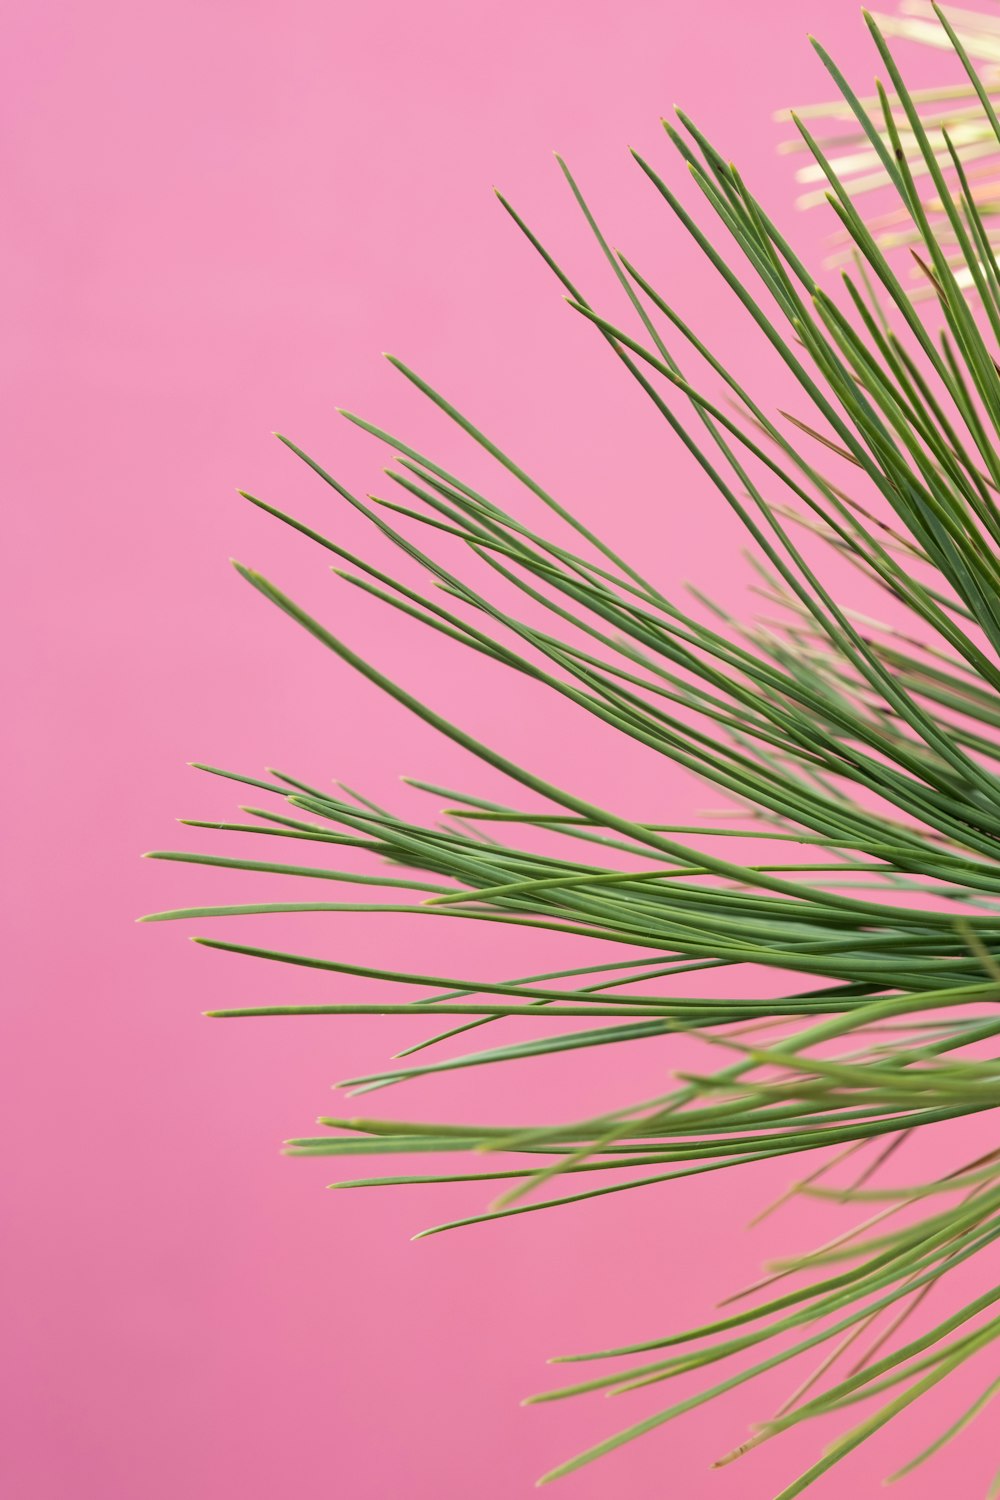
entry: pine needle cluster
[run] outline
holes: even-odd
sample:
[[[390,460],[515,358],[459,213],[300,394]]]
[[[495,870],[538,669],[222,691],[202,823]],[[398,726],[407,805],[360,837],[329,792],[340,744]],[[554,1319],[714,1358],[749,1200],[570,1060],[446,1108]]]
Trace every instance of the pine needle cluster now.
[[[594,1047],[697,1037],[708,1061],[661,1093],[592,1118],[486,1127],[381,1118],[327,1118],[288,1149],[305,1156],[441,1155],[459,1161],[450,1170],[360,1178],[355,1185],[482,1182],[502,1192],[489,1208],[425,1231],[430,1234],[787,1156],[795,1192],[859,1206],[845,1233],[778,1266],[752,1295],[703,1325],[580,1356],[582,1376],[538,1401],[598,1390],[627,1391],[700,1371],[701,1387],[550,1471],[551,1481],[786,1362],[812,1361],[798,1392],[726,1460],[817,1416],[841,1416],[841,1437],[777,1498],[791,1498],[1000,1336],[1000,1142],[994,1134],[1000,1097],[1000,499],[1000,275],[967,161],[1000,148],[1000,122],[959,27],[934,6],[935,34],[958,55],[968,81],[940,119],[908,92],[882,28],[867,18],[887,84],[863,101],[817,43],[869,168],[892,186],[901,234],[919,253],[936,305],[917,308],[847,185],[843,166],[797,117],[809,173],[837,217],[853,261],[835,295],[821,287],[734,168],[684,113],[663,128],[704,201],[705,229],[650,161],[634,157],[649,189],[710,262],[727,292],[795,382],[809,422],[768,412],[687,322],[656,278],[611,247],[565,164],[561,171],[608,265],[620,311],[593,303],[504,198],[501,203],[567,297],[747,528],[771,614],[750,625],[667,596],[409,367],[393,364],[523,491],[528,521],[394,435],[344,413],[394,453],[392,498],[361,499],[286,438],[324,486],[427,575],[419,590],[259,497],[245,498],[306,538],[350,583],[417,625],[508,669],[513,695],[522,677],[715,786],[733,807],[731,826],[636,821],[609,798],[598,804],[501,755],[388,677],[257,571],[238,566],[247,583],[330,653],[511,783],[504,804],[421,782],[414,787],[450,805],[443,822],[398,816],[345,789],[324,790],[282,773],[260,778],[204,766],[270,798],[235,822],[193,825],[254,835],[307,861],[162,851],[152,857],[324,883],[314,899],[160,912],[145,920],[234,918],[244,913],[397,911],[483,925],[491,955],[503,946],[497,923],[617,944],[615,961],[497,979],[488,958],[472,974],[395,972],[204,936],[196,941],[238,956],[380,982],[385,999],[222,1010],[220,1016],[439,1015],[442,1030],[378,1073],[347,1081],[356,1093],[387,1089],[407,1079]],[[971,1117],[978,1148],[945,1176],[920,1172],[924,1131]],[[854,613],[828,578],[846,563],[885,600],[888,625]],[[1000,1389],[990,1370],[973,1405],[907,1466],[908,1470],[959,1433]],[[556,1024],[540,1038],[518,1042],[498,1024],[518,1016]],[[370,855],[378,871],[364,878],[335,864],[343,848]],[[745,975],[762,967],[777,978],[777,996],[755,999]],[[371,887],[370,899],[325,900],[339,885]],[[714,970],[713,999],[688,977]],[[965,1298],[973,1261],[979,1290]]]

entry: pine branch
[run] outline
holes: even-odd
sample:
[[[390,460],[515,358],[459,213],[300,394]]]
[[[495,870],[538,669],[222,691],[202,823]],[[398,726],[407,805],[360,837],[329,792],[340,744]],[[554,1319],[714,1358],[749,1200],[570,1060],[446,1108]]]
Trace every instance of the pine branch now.
[[[705,1370],[702,1388],[549,1472],[550,1481],[789,1360],[819,1360],[780,1409],[722,1463],[804,1421],[875,1399],[874,1409],[778,1498],[787,1500],[1000,1336],[989,1252],[1000,1235],[1000,1153],[989,1136],[1000,1101],[1000,754],[1000,507],[1000,286],[983,206],[966,165],[1000,138],[965,12],[939,33],[967,73],[961,93],[910,95],[885,37],[898,27],[868,23],[892,92],[861,102],[820,47],[871,167],[876,161],[937,299],[933,317],[918,310],[847,188],[844,162],[797,117],[802,144],[859,267],[836,298],[819,286],[739,176],[686,115],[665,126],[714,226],[704,230],[656,166],[636,156],[645,180],[798,385],[801,413],[769,415],[647,275],[610,245],[565,163],[561,173],[611,272],[606,310],[575,285],[505,198],[502,205],[569,299],[748,530],[768,615],[745,628],[707,599],[682,605],[612,549],[445,397],[397,359],[391,362],[517,485],[536,524],[361,417],[344,415],[393,451],[391,497],[357,498],[289,439],[281,440],[428,581],[419,591],[260,498],[245,497],[335,559],[334,573],[416,624],[525,678],[722,791],[733,809],[727,825],[641,822],[509,759],[394,681],[257,571],[238,565],[241,576],[316,643],[513,784],[509,805],[420,782],[413,791],[450,803],[440,820],[399,816],[344,788],[325,790],[278,771],[263,778],[202,766],[273,799],[240,822],[192,825],[292,841],[306,863],[162,850],[150,857],[372,890],[311,887],[311,899],[183,908],[145,921],[299,912],[387,913],[552,931],[619,945],[613,961],[495,979],[486,960],[461,972],[409,973],[202,937],[195,941],[242,958],[336,975],[335,999],[211,1012],[226,1017],[368,1014],[462,1017],[405,1048],[393,1066],[344,1081],[352,1095],[397,1087],[411,1078],[676,1035],[699,1042],[703,1058],[663,1094],[584,1120],[480,1126],[337,1116],[286,1148],[302,1156],[465,1155],[465,1170],[355,1178],[337,1187],[497,1181],[502,1191],[490,1208],[423,1231],[431,1234],[779,1157],[808,1157],[791,1193],[854,1205],[860,1218],[820,1248],[776,1266],[742,1306],[700,1327],[582,1356],[616,1368],[535,1398],[543,1402],[590,1390],[626,1391]],[[919,1144],[930,1127],[976,1115],[982,1153],[944,1176],[921,1177]],[[522,1016],[584,1023],[530,1040],[478,1038],[442,1056],[436,1044]],[[840,602],[826,564],[847,560],[886,609],[887,624]],[[984,1291],[945,1310],[952,1270],[981,1265]],[[323,862],[325,844],[371,856],[383,873],[363,876]],[[958,1434],[997,1392],[995,1381],[914,1465]],[[686,975],[720,970],[723,996],[690,994]],[[778,976],[780,995],[759,1000],[748,977],[759,968]],[[357,1000],[354,981],[387,986],[387,1003]],[[942,175],[949,163],[963,186],[956,200]]]

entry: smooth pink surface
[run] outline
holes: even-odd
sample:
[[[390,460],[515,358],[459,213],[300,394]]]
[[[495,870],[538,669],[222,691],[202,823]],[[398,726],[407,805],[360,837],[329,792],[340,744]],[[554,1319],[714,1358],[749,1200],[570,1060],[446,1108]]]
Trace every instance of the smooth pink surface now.
[[[775,156],[774,106],[827,93],[804,33],[815,29],[861,83],[874,71],[855,0],[766,0],[762,3],[305,3],[37,3],[9,13],[5,28],[6,554],[7,732],[4,974],[8,1015],[5,1387],[0,1492],[14,1500],[264,1500],[322,1494],[342,1500],[509,1500],[573,1450],[656,1407],[641,1397],[521,1410],[518,1398],[547,1384],[546,1356],[654,1334],[701,1316],[776,1250],[833,1231],[825,1215],[776,1219],[751,1236],[735,1232],[784,1174],[715,1177],[410,1244],[414,1230],[486,1204],[479,1187],[330,1195],[331,1164],[283,1160],[276,1146],[337,1106],[332,1081],[376,1066],[416,1034],[393,1021],[207,1022],[209,1006],[330,993],[330,987],[192,948],[182,927],[133,927],[138,912],[199,901],[255,900],[256,877],[138,863],[145,847],[224,847],[172,823],[175,815],[230,817],[239,790],[185,768],[196,757],[256,774],[268,763],[319,781],[333,776],[426,817],[433,805],[398,788],[398,772],[507,796],[498,779],[409,719],[266,607],[225,564],[230,553],[261,568],[368,653],[485,739],[584,792],[618,782],[622,807],[682,819],[719,797],[577,723],[329,579],[323,558],[234,497],[244,485],[361,547],[371,540],[268,432],[284,429],[360,492],[378,487],[384,451],[333,414],[346,404],[473,473],[480,461],[377,355],[390,347],[440,385],[565,499],[672,589],[690,577],[739,602],[746,577],[738,528],[511,227],[488,189],[498,181],[583,282],[618,306],[548,151],[565,153],[617,243],[640,254],[709,339],[752,372],[759,347],[625,153],[633,143],[681,179],[656,120],[678,98],[742,166],[817,258],[826,223],[794,217],[790,166]],[[707,1466],[796,1382],[786,1373],[755,1393],[740,1392],[563,1483],[567,1500],[654,1496],[767,1500],[828,1438],[816,1428],[717,1474]],[[623,1047],[594,1060],[463,1074],[379,1097],[398,1116],[526,1121],[628,1102],[661,1084],[670,1054]],[[316,926],[219,923],[212,931],[386,964],[500,975],[547,965],[550,944],[460,934],[416,920],[333,917]],[[927,1414],[913,1414],[816,1489],[817,1496],[876,1494],[877,1480],[926,1432]],[[984,1490],[990,1470],[989,1420],[904,1489],[911,1499]],[[957,1408],[954,1394],[935,1405],[942,1426]]]

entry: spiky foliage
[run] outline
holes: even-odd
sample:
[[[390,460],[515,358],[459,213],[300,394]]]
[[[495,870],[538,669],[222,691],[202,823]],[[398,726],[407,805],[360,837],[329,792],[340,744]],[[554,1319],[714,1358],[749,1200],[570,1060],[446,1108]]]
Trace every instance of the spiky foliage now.
[[[956,78],[940,85],[911,90],[911,98],[936,149],[936,159],[953,194],[960,186],[969,190],[995,248],[1000,237],[1000,154],[993,130],[969,78]],[[841,98],[777,113],[778,121],[790,121],[794,115],[809,122],[831,165],[855,199],[876,204],[867,217],[881,248],[890,251],[901,248],[919,252],[922,235],[904,206],[880,201],[887,181],[882,162],[847,102]],[[893,99],[897,133],[914,181],[920,186],[925,210],[940,245],[946,247],[958,281],[969,289],[973,284],[956,241],[938,184],[933,180],[919,142],[900,103]],[[995,103],[1000,95],[1000,18],[993,7],[984,10],[949,5],[943,8],[970,58],[977,64],[981,81]],[[881,34],[952,52],[950,40],[938,23],[930,0],[902,0],[895,14],[875,15]],[[805,190],[798,200],[806,208],[826,203],[826,177],[804,141],[797,135],[783,142],[778,150],[808,157],[795,175]],[[920,301],[936,295],[921,265],[912,266],[913,296]],[[851,237],[838,234],[831,260],[836,265],[852,257]],[[963,162],[961,179],[955,169],[955,151]],[[877,108],[878,100],[865,100],[867,109]]]
[[[286,440],[330,489],[427,573],[432,590],[417,591],[258,497],[246,497],[317,544],[349,581],[405,616],[536,683],[727,793],[736,809],[731,828],[638,821],[511,762],[381,673],[259,573],[240,566],[241,576],[331,653],[521,789],[507,806],[417,782],[453,805],[445,826],[395,816],[368,801],[275,773],[264,780],[221,771],[279,799],[225,827],[332,853],[346,845],[389,863],[369,884],[399,894],[398,903],[314,900],[167,911],[150,920],[304,911],[401,911],[478,924],[525,926],[618,944],[615,961],[527,976],[400,973],[209,938],[196,940],[240,956],[388,982],[390,1001],[228,1009],[223,1016],[438,1013],[447,1039],[520,1015],[559,1023],[544,1040],[509,1041],[393,1066],[351,1083],[362,1091],[433,1073],[678,1034],[707,1043],[705,1067],[680,1076],[662,1096],[554,1127],[516,1118],[503,1127],[333,1117],[289,1148],[304,1156],[503,1152],[499,1167],[361,1179],[362,1183],[501,1181],[504,1195],[486,1211],[425,1232],[543,1209],[771,1158],[809,1156],[798,1191],[866,1205],[861,1220],[818,1249],[779,1266],[757,1299],[698,1328],[578,1357],[615,1363],[539,1400],[599,1389],[625,1391],[701,1369],[705,1386],[551,1471],[552,1480],[772,1367],[815,1351],[820,1366],[735,1455],[816,1415],[844,1411],[846,1433],[779,1497],[788,1500],[1000,1335],[1000,1295],[988,1250],[1000,1236],[1000,1151],[991,1132],[1000,1100],[1000,775],[994,730],[1000,722],[1000,379],[1000,279],[974,198],[945,193],[938,153],[876,23],[868,23],[894,93],[867,108],[818,49],[918,236],[940,301],[940,334],[919,314],[806,124],[798,125],[876,296],[848,275],[837,298],[820,287],[743,182],[685,115],[665,128],[715,219],[723,249],[694,220],[652,164],[635,157],[651,189],[696,243],[797,383],[811,422],[777,420],[740,385],[640,267],[610,249],[567,168],[562,171],[617,280],[625,322],[594,307],[507,203],[505,207],[567,294],[746,526],[781,622],[748,627],[679,604],[583,525],[453,405],[397,360],[398,370],[468,434],[550,519],[539,530],[409,445],[355,416],[348,418],[394,450],[397,498],[366,504]],[[977,1115],[975,1157],[932,1179],[909,1167],[900,1187],[871,1176],[902,1140]],[[880,627],[838,600],[799,520],[881,591],[893,622]],[[357,885],[358,875],[326,866],[164,851],[154,857]],[[948,219],[945,243],[930,224],[897,122],[900,112]],[[970,1261],[983,1267],[980,1293],[903,1322]],[[958,36],[943,22],[996,142],[1000,125]],[[762,965],[784,980],[777,998],[755,999],[746,974]],[[685,976],[712,969],[722,997],[691,996]],[[997,1380],[917,1461],[959,1431],[999,1388]],[[852,1179],[832,1190],[823,1176],[850,1154]],[[975,310],[952,263],[953,245],[979,295]],[[467,570],[437,560],[435,543],[469,558]],[[759,837],[759,859],[740,857],[748,831]]]

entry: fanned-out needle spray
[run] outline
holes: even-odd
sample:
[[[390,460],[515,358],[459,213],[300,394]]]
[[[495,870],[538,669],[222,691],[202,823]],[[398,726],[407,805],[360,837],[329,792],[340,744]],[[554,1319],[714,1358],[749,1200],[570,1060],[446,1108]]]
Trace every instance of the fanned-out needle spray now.
[[[728,1433],[706,1460],[731,1461],[812,1417],[838,1418],[840,1435],[776,1500],[789,1500],[1000,1337],[1000,736],[1000,275],[994,253],[1000,127],[991,94],[1000,57],[1000,21],[919,3],[889,26],[866,16],[883,81],[860,99],[818,42],[815,47],[837,90],[838,146],[793,114],[806,185],[835,218],[844,268],[835,288],[820,286],[734,167],[682,110],[666,122],[662,153],[634,159],[642,186],[715,267],[723,295],[795,389],[788,414],[767,409],[685,319],[658,270],[613,247],[563,160],[557,165],[608,272],[578,285],[504,196],[500,202],[578,318],[742,522],[753,554],[761,617],[742,625],[723,601],[661,592],[653,549],[626,559],[406,363],[391,364],[478,447],[476,486],[361,416],[343,414],[394,455],[384,495],[358,497],[286,437],[334,503],[352,508],[403,559],[399,578],[259,497],[245,499],[301,534],[322,565],[402,618],[507,671],[512,700],[525,679],[586,716],[710,782],[729,813],[643,822],[624,810],[616,783],[594,801],[503,755],[406,689],[254,567],[236,566],[257,595],[310,637],[315,671],[358,671],[415,717],[507,779],[503,803],[426,782],[410,782],[406,818],[345,787],[201,767],[267,804],[193,826],[260,836],[262,859],[158,850],[153,857],[285,877],[298,900],[163,911],[144,920],[235,918],[244,913],[406,913],[484,933],[479,957],[408,973],[329,958],[198,936],[203,945],[284,969],[289,1003],[214,1011],[226,1017],[382,1014],[398,1054],[378,1071],[343,1081],[355,1099],[423,1077],[591,1048],[657,1047],[664,1092],[586,1118],[545,1125],[520,1117],[516,1091],[507,1124],[486,1126],[332,1114],[286,1148],[295,1156],[448,1156],[450,1169],[368,1176],[336,1185],[485,1184],[483,1199],[425,1233],[553,1209],[650,1187],[669,1198],[671,1180],[787,1156],[786,1214],[805,1199],[827,1201],[836,1220],[825,1243],[779,1263],[702,1325],[567,1358],[586,1363],[579,1380],[531,1399],[546,1402],[589,1390],[619,1394],[697,1371],[700,1383],[543,1476],[549,1482],[781,1365],[789,1378],[750,1433]],[[503,959],[506,926],[598,940],[594,964],[516,975]],[[942,89],[909,94],[888,37],[901,29],[940,46],[955,79]],[[976,1144],[949,1170],[929,1169],[928,1132],[963,1119]],[[905,1470],[961,1433],[999,1390],[994,1351],[969,1406]],[[301,968],[326,972],[328,1003],[294,1003]],[[893,201],[873,226],[866,193]],[[859,609],[843,600],[845,576],[863,591]],[[778,994],[758,1000],[762,969]]]

